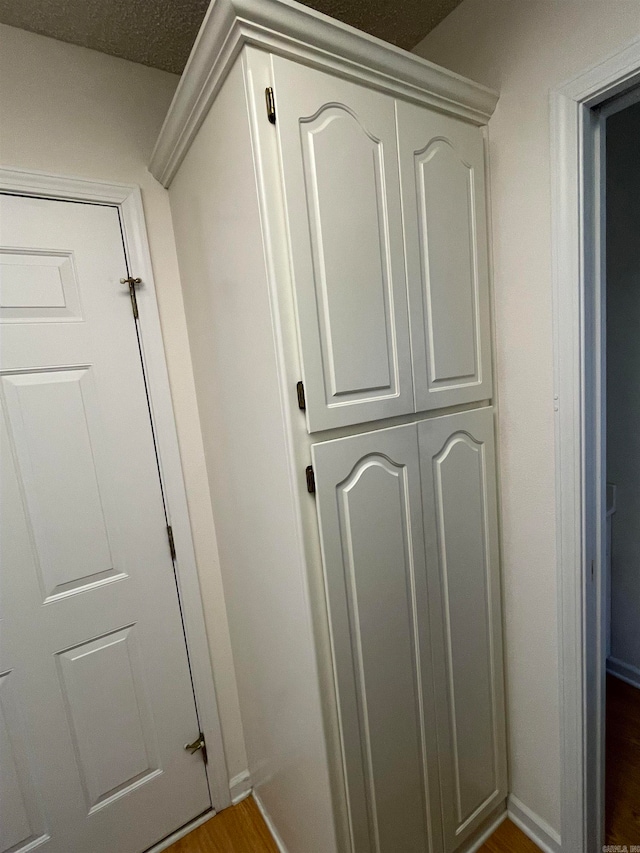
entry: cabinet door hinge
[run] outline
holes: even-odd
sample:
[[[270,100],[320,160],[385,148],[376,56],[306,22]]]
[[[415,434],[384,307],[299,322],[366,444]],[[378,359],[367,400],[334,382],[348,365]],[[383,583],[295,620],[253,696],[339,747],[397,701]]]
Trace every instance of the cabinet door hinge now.
[[[137,320],[139,316],[136,295],[135,288],[142,283],[141,278],[128,277],[126,278],[120,278],[120,284],[127,284],[129,288],[132,310],[134,318]]]
[[[193,742],[189,744],[185,744],[184,749],[191,754],[195,754],[196,752],[201,751],[204,762],[207,763],[208,759],[205,738],[202,732],[200,732],[198,738]]]
[[[166,527],[170,551],[172,560],[176,560],[176,552],[174,538],[172,529],[171,525]]]
[[[306,475],[307,491],[312,494],[316,492],[315,477],[313,468],[310,464],[306,469],[305,473]]]
[[[302,381],[299,381],[296,386],[297,396],[298,405],[299,409],[304,411],[306,408],[306,403],[304,385]]]
[[[275,101],[273,89],[272,87],[268,87],[265,89],[265,93],[267,116],[270,123],[275,124],[276,122],[276,118]]]

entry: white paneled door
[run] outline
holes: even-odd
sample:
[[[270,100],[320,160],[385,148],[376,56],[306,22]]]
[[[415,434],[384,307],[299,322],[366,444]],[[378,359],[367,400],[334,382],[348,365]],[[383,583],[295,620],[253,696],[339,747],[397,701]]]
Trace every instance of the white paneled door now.
[[[115,207],[3,195],[0,199],[0,356],[2,521],[0,605],[0,853],[138,853],[211,807],[202,757],[185,752],[184,744],[197,738],[199,730],[172,561],[137,335],[128,288],[119,281],[128,275],[118,213]]]
[[[280,145],[304,376],[309,431],[380,419],[414,411],[394,101],[388,96],[278,57],[272,58],[277,114],[276,128]]]

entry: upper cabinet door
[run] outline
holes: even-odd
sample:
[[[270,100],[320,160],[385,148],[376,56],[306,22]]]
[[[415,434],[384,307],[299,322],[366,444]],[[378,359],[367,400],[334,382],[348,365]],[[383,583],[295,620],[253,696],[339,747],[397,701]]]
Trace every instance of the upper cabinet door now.
[[[414,410],[402,229],[394,100],[387,96],[278,57],[272,57],[279,138],[305,388],[309,432],[405,414]]]
[[[423,421],[418,424],[433,658],[444,842],[445,853],[452,852],[489,817],[507,796],[503,672],[496,487],[492,409],[480,409]]]
[[[492,398],[491,344],[483,135],[479,128],[460,120],[398,101],[397,116],[407,274],[408,278],[416,406],[421,411]]]
[[[339,710],[353,853],[434,853],[441,850],[439,797],[426,579],[417,432],[415,423],[313,445],[313,456]]]

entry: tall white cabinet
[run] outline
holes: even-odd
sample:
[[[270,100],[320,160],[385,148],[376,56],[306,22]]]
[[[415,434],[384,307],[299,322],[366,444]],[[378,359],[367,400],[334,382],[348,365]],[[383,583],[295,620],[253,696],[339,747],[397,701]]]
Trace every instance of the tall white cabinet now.
[[[169,187],[250,772],[255,791],[288,853],[452,853],[469,849],[504,812],[507,789],[483,126],[497,102],[494,93],[287,0],[214,0],[158,141],[150,170]]]

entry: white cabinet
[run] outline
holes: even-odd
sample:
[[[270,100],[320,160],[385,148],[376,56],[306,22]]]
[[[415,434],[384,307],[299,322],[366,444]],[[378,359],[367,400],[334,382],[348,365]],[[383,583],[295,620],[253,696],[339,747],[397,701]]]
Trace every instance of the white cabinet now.
[[[453,851],[487,819],[506,795],[506,766],[496,502],[492,409],[482,409],[316,444],[313,454],[346,779],[355,853],[377,853]]]
[[[403,211],[415,386],[416,410],[423,411],[463,403],[486,400],[492,398],[492,384],[485,183],[484,140],[480,129],[464,121],[397,100],[397,116]]]
[[[311,431],[405,414],[414,410],[401,213],[394,98],[280,58],[273,58],[273,79],[277,102],[276,130],[279,138],[291,254],[309,426]]]
[[[279,145],[308,420],[310,432],[486,399],[492,396],[487,243],[484,177],[484,139],[478,127],[275,56],[272,61]]]
[[[169,189],[251,782],[288,853],[466,853],[506,807],[505,748],[498,570],[483,131],[497,100],[496,94],[288,0],[214,0],[157,143],[151,169]],[[306,411],[300,411],[296,385],[303,379]]]

